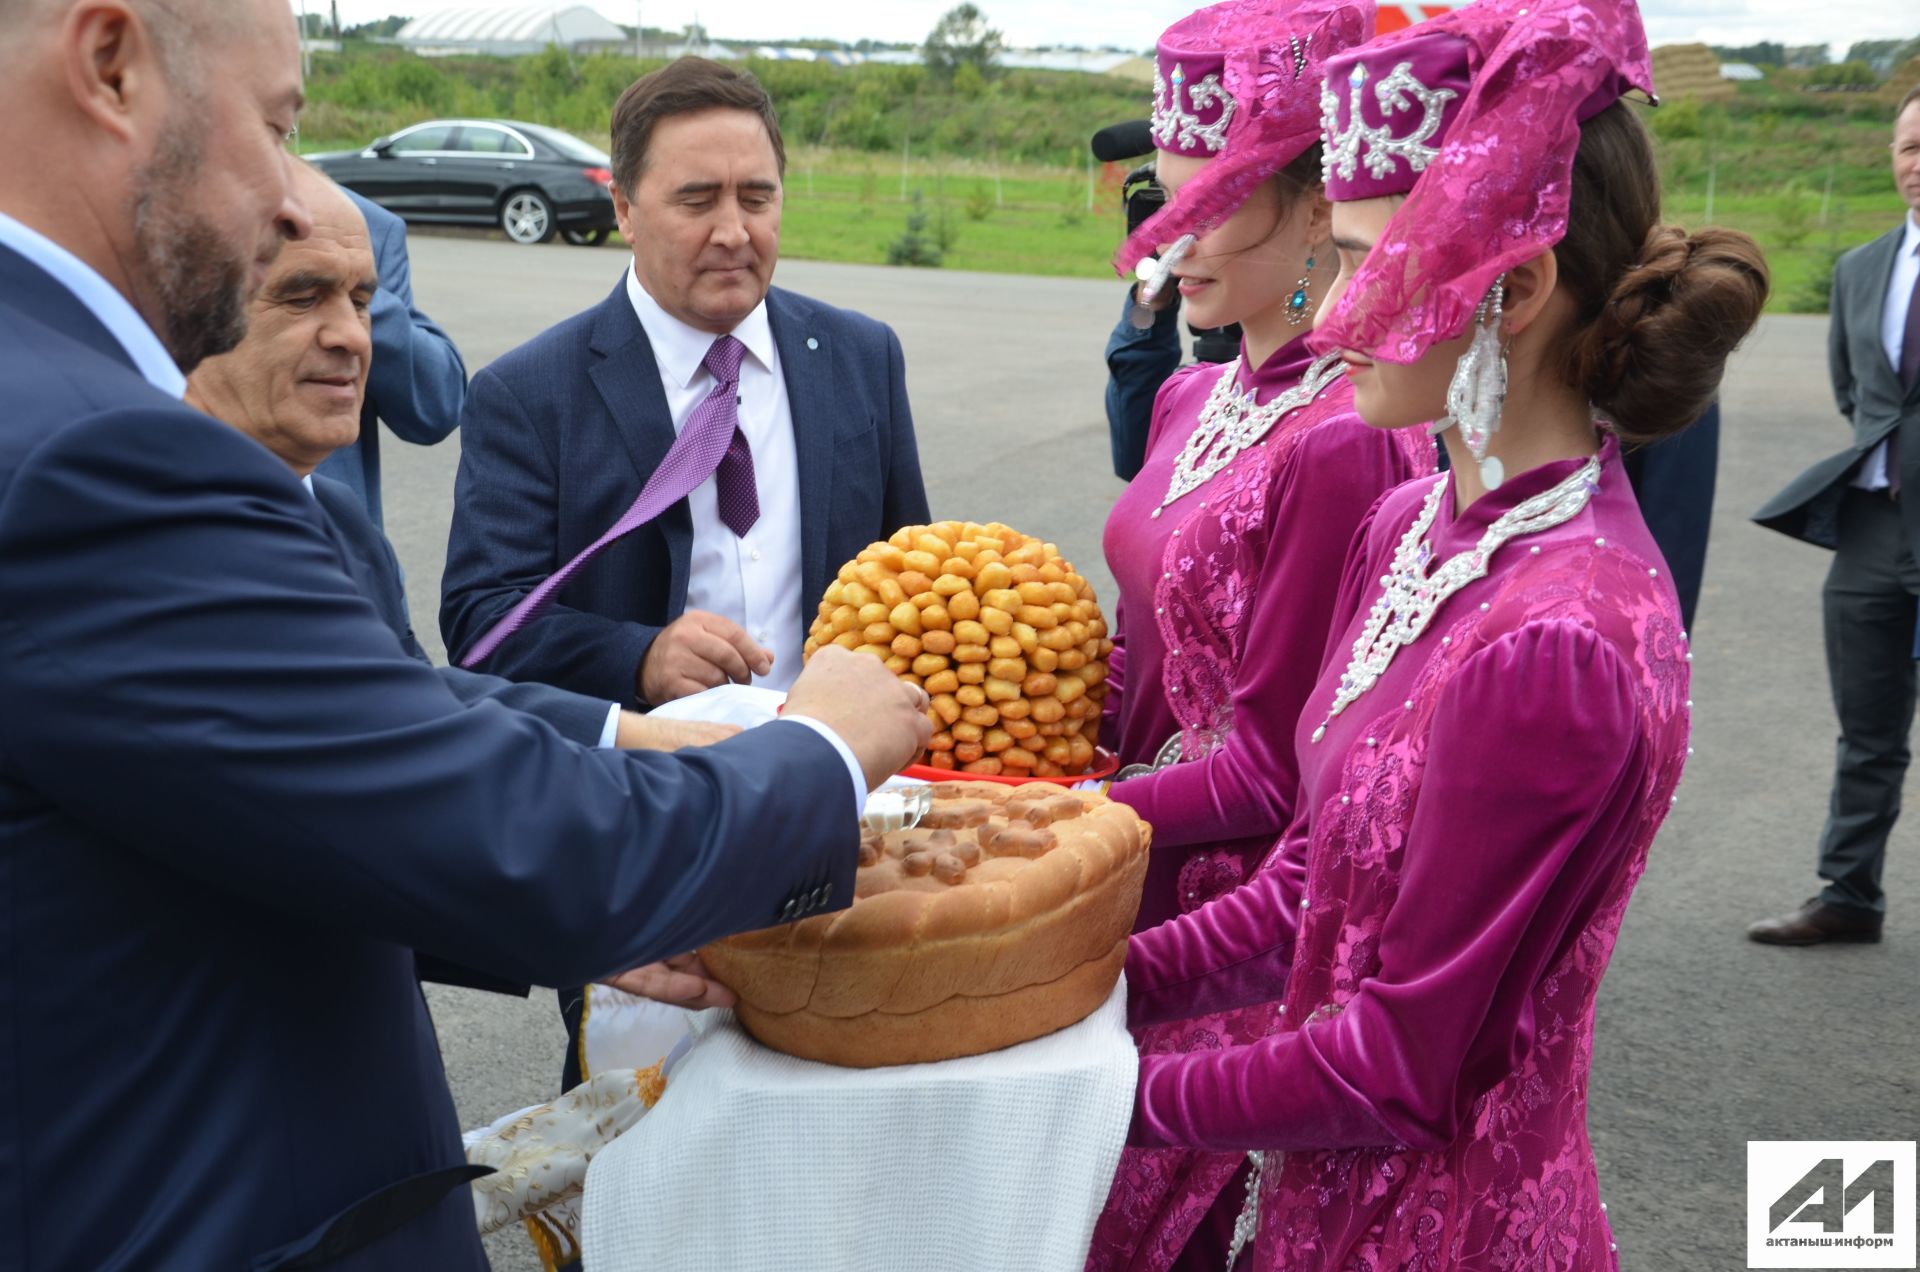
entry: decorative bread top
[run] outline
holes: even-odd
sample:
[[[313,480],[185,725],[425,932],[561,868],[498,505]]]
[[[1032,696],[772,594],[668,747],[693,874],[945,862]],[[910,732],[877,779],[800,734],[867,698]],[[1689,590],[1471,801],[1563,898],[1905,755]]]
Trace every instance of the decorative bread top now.
[[[805,657],[829,643],[882,658],[897,675],[928,690],[935,728],[926,763],[981,775],[1064,776],[1086,772],[1093,761],[1111,641],[1091,587],[1060,555],[1058,548],[997,523],[943,522],[903,528],[885,542],[872,544],[842,568],[822,600],[804,648]]]
[[[771,1013],[810,1010],[833,1016],[918,1010],[959,992],[979,997],[1048,982],[1107,952],[1131,926],[1151,834],[1130,808],[1099,795],[1041,783],[1022,786],[959,781],[932,786],[932,808],[915,829],[863,836],[854,905],[846,910],[720,941],[707,949],[707,966],[753,1005]]]

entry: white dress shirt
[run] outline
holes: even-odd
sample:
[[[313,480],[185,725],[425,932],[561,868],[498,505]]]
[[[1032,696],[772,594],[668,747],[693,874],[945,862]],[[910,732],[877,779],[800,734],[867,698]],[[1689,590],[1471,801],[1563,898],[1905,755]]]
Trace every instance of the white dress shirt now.
[[[157,336],[128,300],[95,270],[55,242],[0,211],[0,242],[39,266],[70,291],[121,345],[141,375],[155,388],[176,399],[183,397],[187,381]]]
[[[799,673],[803,646],[800,501],[796,445],[787,391],[764,300],[731,333],[747,350],[740,369],[738,420],[751,448],[760,517],[744,537],[736,536],[719,517],[717,476],[710,476],[688,496],[694,533],[686,608],[714,613],[731,620],[775,656],[771,673],[753,678],[752,684],[786,691]],[[696,407],[708,397],[716,382],[702,364],[716,336],[689,326],[665,312],[644,289],[630,265],[627,292],[654,353],[676,436]]]
[[[744,537],[736,536],[718,515],[718,475],[710,476],[688,496],[694,536],[686,608],[714,613],[733,621],[774,657],[769,675],[752,677],[752,684],[785,692],[799,675],[805,632],[802,621],[801,534],[797,454],[788,394],[764,299],[731,333],[747,350],[740,369],[738,422],[750,445],[760,516]],[[629,298],[651,346],[677,437],[692,411],[711,394],[715,381],[703,362],[716,337],[673,318],[646,292],[630,264],[626,283]],[[826,723],[796,715],[786,720],[808,727],[834,745],[853,781],[857,807],[864,805],[867,789],[863,768],[850,747]]]
[[[1896,253],[1883,307],[1881,332],[1883,347],[1896,376],[1899,372],[1906,323],[1916,278],[1920,278],[1920,225],[1911,213],[1904,221],[1904,234],[1901,245]],[[1853,480],[1852,486],[1868,490],[1883,490],[1890,486],[1887,461],[1888,443],[1884,441],[1876,446]]]

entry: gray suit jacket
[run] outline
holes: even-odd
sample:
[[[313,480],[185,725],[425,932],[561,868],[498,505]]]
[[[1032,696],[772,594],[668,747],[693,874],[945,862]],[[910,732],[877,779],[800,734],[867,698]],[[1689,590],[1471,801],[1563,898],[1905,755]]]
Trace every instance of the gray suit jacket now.
[[[1828,549],[1838,546],[1838,507],[1850,480],[1875,446],[1899,430],[1898,453],[1901,487],[1920,493],[1920,384],[1911,391],[1902,387],[1897,368],[1889,362],[1882,342],[1881,319],[1896,254],[1906,232],[1902,223],[1886,234],[1843,255],[1835,265],[1829,328],[1829,359],[1836,404],[1853,428],[1852,446],[1811,466],[1754,514],[1755,522]],[[1920,499],[1902,500],[1902,516],[1910,543],[1920,552]]]

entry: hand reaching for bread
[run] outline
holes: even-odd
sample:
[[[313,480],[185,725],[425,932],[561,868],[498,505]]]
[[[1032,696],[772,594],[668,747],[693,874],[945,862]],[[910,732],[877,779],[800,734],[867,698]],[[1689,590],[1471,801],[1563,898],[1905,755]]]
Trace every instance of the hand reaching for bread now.
[[[837,648],[820,650],[806,665],[788,696],[784,716],[805,716],[825,724],[846,743],[858,759],[871,791],[906,766],[926,747],[932,734],[928,696],[923,688],[901,681],[881,662]]]

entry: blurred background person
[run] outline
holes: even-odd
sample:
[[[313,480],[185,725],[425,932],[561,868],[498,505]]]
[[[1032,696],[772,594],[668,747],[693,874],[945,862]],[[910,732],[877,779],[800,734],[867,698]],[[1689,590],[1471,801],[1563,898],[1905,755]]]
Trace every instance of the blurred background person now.
[[[1887,907],[1882,882],[1888,840],[1899,815],[1916,697],[1916,596],[1920,596],[1920,503],[1910,493],[1920,485],[1920,329],[1920,87],[1906,93],[1894,115],[1891,148],[1893,180],[1909,209],[1897,226],[1841,257],[1835,266],[1829,321],[1829,362],[1836,404],[1852,429],[1852,445],[1806,470],[1753,515],[1758,523],[1835,552],[1822,595],[1829,679],[1840,728],[1829,810],[1817,849],[1816,871],[1825,886],[1793,912],[1752,924],[1748,936],[1761,943],[1798,946],[1835,942],[1877,942]]]
[[[1115,476],[1130,482],[1144,462],[1154,403],[1161,386],[1182,362],[1179,289],[1164,286],[1146,307],[1138,305],[1138,284],[1128,285],[1120,319],[1110,335],[1104,356],[1110,373],[1105,399]],[[1122,184],[1122,200],[1128,237],[1166,204],[1166,193],[1156,180],[1156,163],[1150,157],[1127,172]],[[1094,157],[1102,162],[1136,161],[1155,152],[1149,119],[1112,125],[1095,133],[1091,144]],[[1237,324],[1215,329],[1192,328],[1195,360],[1222,364],[1239,356],[1241,333]]]
[[[434,445],[449,436],[457,426],[466,390],[466,373],[463,361],[449,336],[414,304],[405,225],[402,219],[358,194],[342,190],[360,211],[369,229],[380,282],[371,307],[374,368],[368,380],[356,438],[330,455],[318,471],[352,489],[376,527],[384,527],[380,454],[380,420],[401,440],[420,445]]]

